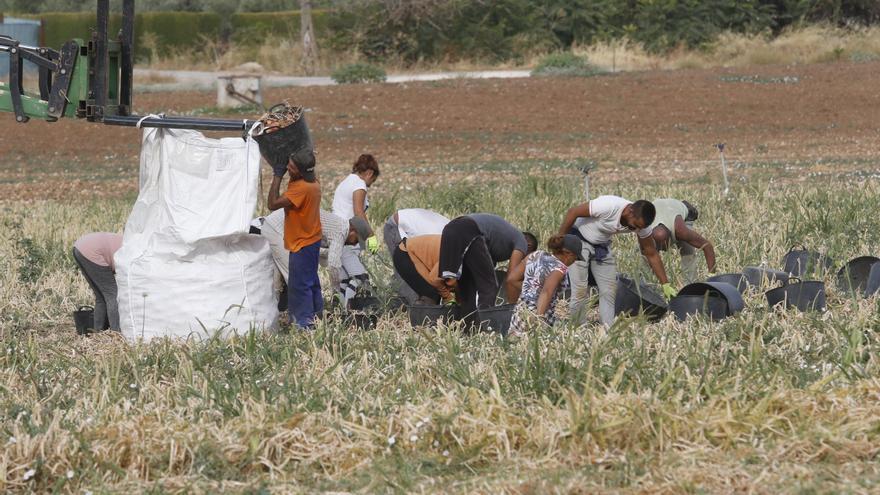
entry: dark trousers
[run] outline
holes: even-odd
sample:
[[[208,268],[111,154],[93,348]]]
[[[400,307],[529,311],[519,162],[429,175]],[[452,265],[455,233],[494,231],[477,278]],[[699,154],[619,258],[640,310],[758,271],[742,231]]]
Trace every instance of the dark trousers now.
[[[314,328],[314,321],[317,315],[323,311],[324,304],[318,274],[319,255],[321,242],[319,241],[290,254],[289,261],[289,268],[288,309],[291,323],[295,323],[304,330]]]
[[[440,298],[439,294],[421,275],[417,270],[408,253],[403,251],[398,246],[393,253],[393,262],[396,273],[399,274],[403,281],[420,296],[428,297],[438,302]]]
[[[499,290],[494,268],[495,267],[484,239],[481,236],[473,240],[464,255],[462,266],[462,274],[458,282],[459,311],[461,316],[472,315],[478,307],[482,309],[493,307]]]
[[[110,267],[97,265],[83,256],[78,249],[73,248],[73,256],[95,296],[94,315],[94,325],[96,330],[112,329],[116,330],[120,329],[117,299],[117,286],[114,274]]]
[[[441,236],[441,243],[439,257],[439,275],[443,278],[459,278],[463,267],[463,261],[466,253],[475,239],[482,238],[482,233],[474,220],[465,216],[454,218],[444,227]]]

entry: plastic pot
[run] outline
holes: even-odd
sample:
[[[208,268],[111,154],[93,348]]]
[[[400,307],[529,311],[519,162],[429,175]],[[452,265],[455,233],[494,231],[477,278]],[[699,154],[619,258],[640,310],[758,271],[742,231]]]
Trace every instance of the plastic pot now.
[[[664,297],[644,283],[638,283],[624,276],[618,275],[617,290],[615,301],[615,315],[636,316],[643,313],[649,321],[656,321],[660,319],[666,314],[668,306]]]
[[[515,304],[507,304],[478,310],[478,315],[481,330],[500,334],[506,337],[508,333]]]
[[[865,293],[872,268],[880,259],[873,256],[862,256],[853,259],[848,262],[838,271],[837,278],[837,285],[842,291],[862,294]]]
[[[678,321],[685,321],[688,316],[701,315],[708,317],[713,321],[719,321],[729,316],[729,310],[727,301],[723,297],[706,292],[704,295],[686,295],[679,294],[670,301],[669,305],[669,309]]]
[[[795,277],[801,277],[809,273],[819,272],[820,274],[833,268],[833,261],[825,255],[814,251],[808,251],[804,246],[795,246],[790,249],[783,259],[783,271],[784,271]]]
[[[746,278],[742,273],[730,273],[726,274],[722,274],[713,276],[708,278],[706,282],[715,282],[726,283],[736,288],[740,294],[745,293],[749,286],[748,280]]]
[[[782,303],[785,308],[796,308],[802,311],[825,311],[826,301],[824,282],[818,281],[804,281],[796,280],[795,282],[767,291],[765,294],[770,309]]]
[[[93,332],[95,327],[94,320],[94,308],[90,306],[80,306],[77,310],[73,312],[73,317],[77,335],[84,335]]]
[[[378,321],[379,315],[375,314],[359,313],[350,313],[346,318],[347,323],[356,327],[361,330],[369,330],[375,327]]]
[[[408,308],[410,322],[413,327],[422,326],[432,326],[441,322],[447,323],[455,320],[456,305],[410,305]]]
[[[880,289],[880,263],[876,263],[872,265],[866,285],[865,292],[865,297],[870,297],[877,293]]]
[[[507,271],[505,270],[495,270],[495,274],[496,280],[499,290],[497,296],[503,300],[506,296],[506,292],[505,288],[504,283],[506,279]]]
[[[759,288],[772,285],[779,283],[784,284],[788,282],[790,276],[788,272],[773,269],[763,266],[748,266],[743,268],[743,274],[750,286]]]
[[[351,298],[348,302],[348,309],[352,311],[364,311],[368,312],[377,311],[382,307],[381,301],[377,297],[369,296],[359,296]]]
[[[680,296],[707,296],[720,298],[724,300],[727,306],[727,312],[725,316],[732,316],[740,312],[744,309],[744,301],[740,292],[732,285],[725,282],[698,282],[686,286],[681,289],[678,294]]]

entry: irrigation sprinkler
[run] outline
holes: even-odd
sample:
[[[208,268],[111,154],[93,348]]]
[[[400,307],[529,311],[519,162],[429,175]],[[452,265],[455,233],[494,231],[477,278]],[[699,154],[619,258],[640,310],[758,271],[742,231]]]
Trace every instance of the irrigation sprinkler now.
[[[589,189],[590,183],[590,172],[598,167],[594,161],[589,161],[581,166],[581,171],[584,175],[584,195],[586,200],[589,201],[590,199],[590,193]]]
[[[728,175],[725,157],[724,155],[725,143],[719,143],[714,146],[719,150],[720,155],[722,171],[723,175],[724,187],[723,196],[727,197],[729,190],[729,184]]]

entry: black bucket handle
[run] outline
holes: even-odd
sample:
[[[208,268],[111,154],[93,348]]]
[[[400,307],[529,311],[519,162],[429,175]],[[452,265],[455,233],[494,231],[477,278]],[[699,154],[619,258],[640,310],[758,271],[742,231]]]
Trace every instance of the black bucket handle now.
[[[85,311],[90,310],[94,311],[94,307],[93,306],[83,305],[81,307],[80,305],[76,311]]]
[[[790,253],[796,250],[797,247],[801,249],[797,249],[798,251],[802,251],[809,252],[804,244],[795,244],[790,247],[790,248],[788,252]]]

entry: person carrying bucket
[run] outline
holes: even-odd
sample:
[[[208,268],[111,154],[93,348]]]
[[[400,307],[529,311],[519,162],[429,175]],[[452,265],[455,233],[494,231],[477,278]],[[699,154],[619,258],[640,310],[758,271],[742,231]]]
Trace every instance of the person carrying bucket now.
[[[581,242],[579,238],[571,234],[563,235],[556,234],[547,241],[548,251],[534,251],[524,261],[508,272],[506,283],[517,290],[520,294],[514,309],[508,336],[518,336],[537,325],[545,324],[551,326],[556,322],[556,303],[567,284],[566,271],[576,261],[583,261]]]
[[[319,255],[322,236],[320,216],[321,189],[315,175],[315,156],[311,149],[303,148],[289,156],[286,172],[289,176],[288,188],[283,195],[279,194],[282,176],[276,170],[268,193],[267,206],[270,211],[284,209],[284,225],[283,232],[285,249],[290,252],[288,259],[288,278],[291,282],[288,291],[288,310],[291,323],[295,323],[300,329],[309,330],[314,328],[316,318],[322,313],[324,304],[318,274]]]
[[[360,218],[369,225],[366,212],[369,207],[369,201],[367,195],[367,190],[378,178],[380,174],[378,163],[374,156],[370,154],[361,154],[352,167],[352,171],[335,189],[332,205],[332,213],[346,220],[356,217]],[[347,278],[340,280],[343,289],[342,303],[345,307],[348,301],[357,294],[358,288],[369,283],[369,276],[359,256],[361,248],[354,246],[345,246],[342,255],[342,261]],[[363,246],[371,254],[378,252],[379,246],[378,240],[370,226],[370,234]]]
[[[117,301],[117,286],[115,278],[115,271],[114,254],[121,248],[123,236],[119,234],[103,232],[85,234],[75,242],[72,251],[73,257],[93,292],[95,297],[94,314],[94,329],[99,330],[111,329],[120,330],[120,320]]]
[[[681,257],[681,266],[685,284],[689,284],[697,281],[697,273],[696,250],[702,251],[706,260],[708,272],[712,275],[716,270],[716,260],[713,244],[693,229],[693,225],[699,215],[698,211],[692,204],[681,200],[665,198],[652,200],[656,210],[655,219],[649,227],[653,230],[651,235],[658,251],[667,251],[672,244],[677,247]]]
[[[595,280],[599,293],[599,314],[601,322],[608,328],[613,324],[615,317],[615,302],[617,286],[617,272],[615,259],[611,248],[612,236],[624,233],[637,233],[640,249],[660,283],[665,297],[672,298],[676,292],[668,281],[663,264],[652,238],[650,226],[657,214],[653,204],[646,200],[630,201],[617,196],[604,195],[569,209],[565,215],[559,230],[559,235],[572,234],[581,239],[583,262],[575,263],[568,271],[572,287],[571,314],[583,324],[587,320],[583,308],[589,296],[589,274]]]
[[[362,218],[354,217],[347,221],[325,210],[320,210],[320,217],[322,232],[320,259],[320,263],[328,268],[331,287],[335,294],[342,290],[340,281],[349,277],[342,262],[342,254],[345,246],[364,245],[370,234],[370,228]],[[284,210],[277,210],[264,217],[257,217],[252,224],[251,233],[258,234],[264,237],[268,240],[276,266],[282,275],[285,284],[289,283],[289,252],[286,248],[283,235],[284,227]]]

